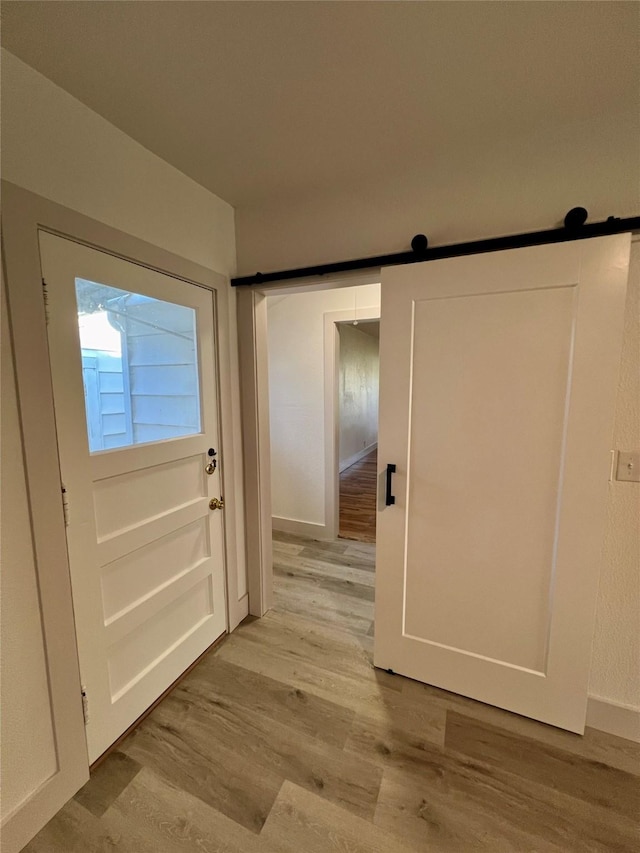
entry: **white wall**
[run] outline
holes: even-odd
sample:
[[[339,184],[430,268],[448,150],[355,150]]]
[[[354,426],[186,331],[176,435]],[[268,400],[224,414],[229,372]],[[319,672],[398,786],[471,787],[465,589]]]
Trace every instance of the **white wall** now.
[[[226,275],[231,275],[235,268],[234,212],[232,207],[162,160],[3,48],[2,55],[2,178],[70,208]]]
[[[600,115],[589,120],[568,125],[532,126],[528,133],[512,137],[488,127],[486,136],[453,138],[437,159],[432,157],[411,171],[399,160],[394,173],[380,173],[377,180],[366,183],[342,183],[340,191],[301,197],[287,195],[286,188],[269,202],[236,210],[238,265],[240,275],[407,250],[415,233],[426,233],[433,246],[559,226],[569,208],[579,205],[587,207],[591,221],[615,216],[637,216],[640,205],[640,159],[636,150],[640,129],[640,112],[633,112]]]
[[[10,54],[2,50],[2,178],[10,182],[225,275],[233,274],[235,264],[234,211],[230,206],[139,145],[74,98]],[[46,698],[46,682],[43,678],[40,623],[37,608],[29,516],[20,451],[16,413],[9,410],[6,434],[3,409],[3,447],[10,455],[5,469],[3,453],[3,495],[12,496],[3,519],[3,610],[2,635],[3,661],[3,769],[2,816],[49,774],[51,755]],[[226,495],[235,502],[238,515],[238,580],[240,596],[247,592],[244,553],[241,455],[239,445],[234,450],[236,473],[235,495]],[[240,434],[235,308],[235,295],[232,290],[228,322],[231,333],[232,385],[234,389],[234,434]],[[3,402],[11,409],[11,383],[5,392],[4,347],[3,343]]]
[[[363,332],[362,325],[338,324],[340,344],[339,372],[339,471],[343,470],[361,457],[364,451],[377,443],[378,422],[379,374],[379,338]]]
[[[271,452],[272,512],[275,519],[293,520],[317,527],[320,536],[325,525],[325,461],[326,443],[324,419],[324,315],[330,312],[353,311],[356,299],[358,310],[371,309],[379,311],[380,299],[380,285],[367,285],[358,287],[271,297],[267,299],[268,325]]]

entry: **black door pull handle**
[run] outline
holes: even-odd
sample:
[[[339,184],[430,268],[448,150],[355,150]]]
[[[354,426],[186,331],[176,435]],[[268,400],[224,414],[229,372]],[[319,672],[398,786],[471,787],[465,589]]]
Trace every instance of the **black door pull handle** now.
[[[386,465],[386,492],[385,505],[388,506],[395,504],[395,497],[392,493],[392,476],[396,471],[396,464],[390,463]]]

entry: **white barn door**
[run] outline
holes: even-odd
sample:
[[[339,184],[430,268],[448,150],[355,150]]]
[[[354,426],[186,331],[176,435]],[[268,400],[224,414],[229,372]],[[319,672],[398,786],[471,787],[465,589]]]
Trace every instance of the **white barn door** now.
[[[629,234],[384,269],[382,279],[379,459],[381,481],[388,463],[397,465],[390,484],[396,502],[386,506],[383,488],[377,522],[375,665],[574,732],[584,732],[592,634],[594,620],[630,244]]]
[[[65,494],[67,536],[82,686],[86,689],[88,750],[90,762],[99,757],[227,627],[219,461],[217,388],[213,292],[57,236],[40,234],[43,275],[47,287],[49,344],[61,473]],[[98,365],[97,388],[82,373],[90,352]]]

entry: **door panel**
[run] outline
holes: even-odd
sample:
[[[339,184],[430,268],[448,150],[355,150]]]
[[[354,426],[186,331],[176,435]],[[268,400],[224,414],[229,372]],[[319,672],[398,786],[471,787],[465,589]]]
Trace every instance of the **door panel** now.
[[[388,269],[383,272],[379,465],[396,462],[396,504],[379,511],[375,659],[378,666],[575,731],[583,731],[600,546],[629,249],[629,235]]]
[[[207,519],[201,517],[188,525],[180,525],[162,537],[155,536],[147,544],[135,549],[128,548],[123,556],[108,563],[102,575],[101,584],[105,619],[108,623],[119,614],[142,602],[153,590],[164,586],[187,574],[207,560],[209,553]]]
[[[58,237],[40,235],[44,279],[47,284],[49,311],[48,332],[61,470],[67,508],[67,534],[82,682],[88,697],[87,739],[90,761],[94,760],[227,628],[221,513],[209,509],[209,500],[220,495],[218,459],[218,422],[212,292]],[[87,352],[95,354],[98,393],[86,380]],[[216,462],[211,475],[205,470],[210,458]]]
[[[410,478],[407,553],[405,631],[406,635],[542,672],[546,653],[559,466],[562,451],[575,305],[575,287],[421,301],[415,305],[413,366],[422,365],[418,380],[412,383],[410,456],[416,476]],[[512,585],[508,607],[493,591]]]
[[[152,613],[145,613],[142,618],[127,620],[128,624],[123,625],[121,621],[111,623],[110,627],[118,627],[118,631],[107,631],[111,645],[108,660],[110,691],[114,703],[129,692],[152,667],[156,667],[160,660],[197,630],[213,613],[210,574],[194,579],[192,572],[190,588],[180,594],[172,590],[168,602],[163,595],[159,606],[151,608]]]
[[[175,510],[206,498],[206,480],[201,453],[186,458],[178,459],[101,479],[94,479],[94,504],[98,542],[110,538],[133,527],[163,516],[169,515]]]

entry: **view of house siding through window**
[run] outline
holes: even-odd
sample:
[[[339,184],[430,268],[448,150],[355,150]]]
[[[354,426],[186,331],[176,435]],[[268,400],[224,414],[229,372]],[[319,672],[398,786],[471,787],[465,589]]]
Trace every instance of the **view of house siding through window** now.
[[[197,358],[196,318],[194,309],[82,279],[75,279],[89,448],[93,452],[193,434],[201,431],[200,400]]]

